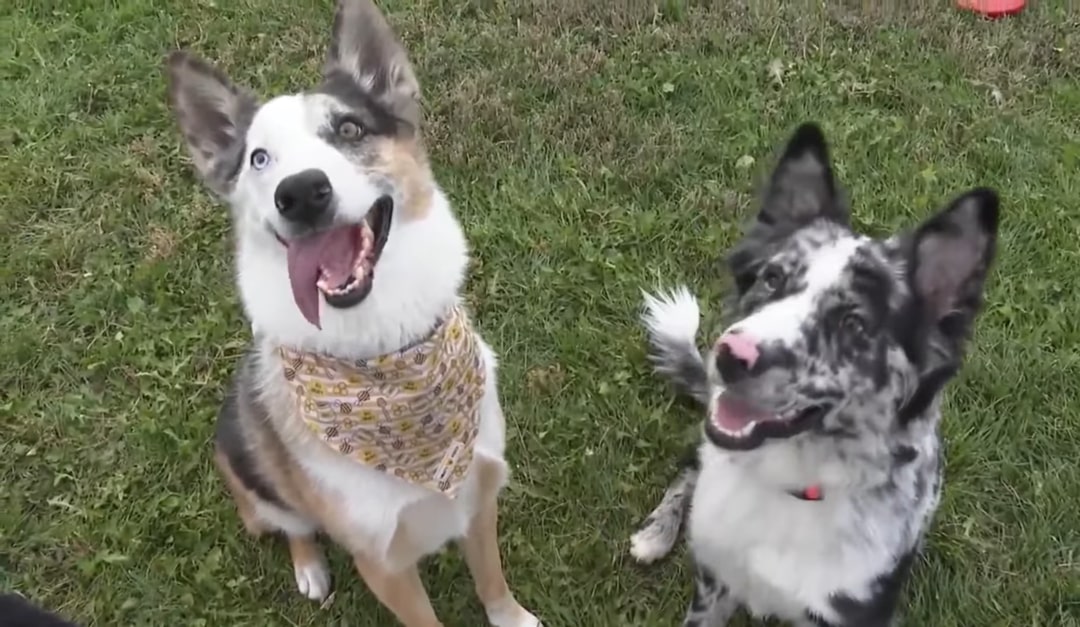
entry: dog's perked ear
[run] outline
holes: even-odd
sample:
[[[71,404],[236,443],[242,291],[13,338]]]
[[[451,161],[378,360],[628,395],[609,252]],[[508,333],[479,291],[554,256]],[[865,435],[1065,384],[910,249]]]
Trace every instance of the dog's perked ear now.
[[[973,321],[981,306],[986,278],[995,256],[999,213],[999,199],[995,191],[985,188],[976,188],[953,200],[948,207],[919,226],[913,235],[908,272],[910,284],[927,321],[953,342],[964,341],[970,332]]]
[[[770,243],[819,218],[827,219],[843,226],[849,226],[849,214],[845,195],[834,177],[825,138],[817,123],[808,122],[799,126],[790,138],[764,187],[760,208],[744,237],[730,252],[727,259],[728,268],[734,276],[738,292],[742,293],[752,285],[763,261],[771,254]]]
[[[333,26],[332,37],[324,69],[324,76],[328,83],[346,78],[367,94],[385,103],[414,124],[418,124],[420,94],[419,85],[404,48],[381,12],[371,0],[338,0]]]
[[[167,57],[168,91],[169,101],[197,171],[211,189],[221,195],[228,193],[241,169],[245,150],[244,138],[259,105],[256,97],[244,88],[235,85],[218,69],[206,62],[184,51],[174,51]]]
[[[846,202],[833,174],[827,145],[820,126],[808,121],[797,128],[788,142],[767,184],[757,222],[767,226],[801,226],[819,218],[825,218],[847,226],[849,218]]]

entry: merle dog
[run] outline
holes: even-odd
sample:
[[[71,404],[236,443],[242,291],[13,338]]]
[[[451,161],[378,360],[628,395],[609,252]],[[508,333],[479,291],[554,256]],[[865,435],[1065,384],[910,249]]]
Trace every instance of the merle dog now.
[[[672,549],[684,518],[696,572],[694,592],[683,626],[724,625],[740,605],[757,617],[776,617],[798,625],[884,627],[895,621],[900,590],[938,505],[942,474],[942,448],[939,432],[941,391],[959,369],[995,253],[999,202],[993,190],[969,190],[914,230],[880,240],[853,232],[844,195],[834,178],[823,133],[810,122],[795,131],[767,183],[757,218],[727,259],[735,289],[726,325],[704,356],[697,346],[698,303],[686,288],[646,296],[646,323],[654,367],[707,409],[703,441],[692,465],[684,469],[632,540],[631,554],[642,563],[660,559]]]

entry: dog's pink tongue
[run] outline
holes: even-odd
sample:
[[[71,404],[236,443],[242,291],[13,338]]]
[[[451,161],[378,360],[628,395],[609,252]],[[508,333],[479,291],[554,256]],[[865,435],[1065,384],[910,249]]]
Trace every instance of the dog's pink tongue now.
[[[294,300],[304,317],[315,326],[321,329],[319,307],[319,290],[316,284],[321,275],[331,287],[336,287],[346,282],[351,274],[356,254],[355,226],[337,228],[289,243],[287,251],[287,266]]]
[[[726,393],[720,395],[714,414],[713,419],[717,425],[725,430],[735,432],[754,422],[761,422],[774,419],[774,416],[755,407],[751,404]]]

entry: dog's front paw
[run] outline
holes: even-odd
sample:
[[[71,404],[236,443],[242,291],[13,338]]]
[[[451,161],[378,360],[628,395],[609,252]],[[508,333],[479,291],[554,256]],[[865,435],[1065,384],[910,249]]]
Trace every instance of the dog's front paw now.
[[[630,541],[631,545],[630,552],[634,559],[640,563],[647,564],[654,562],[666,556],[672,549],[677,539],[677,535],[663,525],[651,524],[642,528],[631,537]]]
[[[521,606],[509,593],[504,599],[487,607],[486,611],[489,623],[493,627],[543,627],[539,619]]]
[[[330,574],[326,564],[321,560],[312,560],[307,562],[294,564],[294,571],[297,587],[300,593],[309,599],[320,602],[326,598],[330,590]]]

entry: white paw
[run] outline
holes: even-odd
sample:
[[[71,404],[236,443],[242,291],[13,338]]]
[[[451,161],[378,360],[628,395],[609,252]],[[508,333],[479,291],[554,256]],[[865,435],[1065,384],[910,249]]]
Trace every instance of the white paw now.
[[[522,607],[513,597],[508,595],[503,600],[488,607],[487,612],[488,621],[492,627],[543,627],[539,619]]]
[[[497,621],[489,617],[489,621],[492,627],[543,627],[542,623],[534,615],[522,609],[522,613],[512,619]]]
[[[294,571],[297,587],[300,593],[309,599],[322,602],[327,596],[330,589],[330,574],[324,561],[318,560],[301,565],[294,565]]]
[[[635,560],[641,563],[648,564],[664,557],[670,552],[673,546],[670,535],[654,525],[643,528],[633,535],[630,540],[631,544],[630,553]]]

